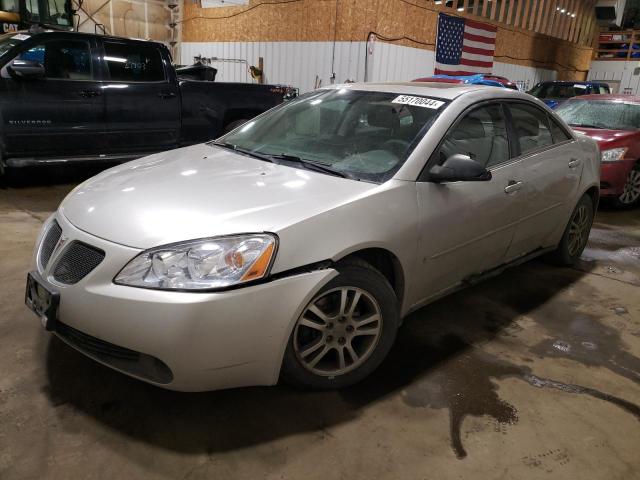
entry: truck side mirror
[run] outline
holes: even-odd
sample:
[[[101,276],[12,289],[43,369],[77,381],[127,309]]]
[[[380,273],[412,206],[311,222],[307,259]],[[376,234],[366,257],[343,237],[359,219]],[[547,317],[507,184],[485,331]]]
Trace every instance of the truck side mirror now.
[[[16,80],[44,78],[45,74],[45,70],[43,65],[37,61],[16,59],[7,66],[8,73]]]

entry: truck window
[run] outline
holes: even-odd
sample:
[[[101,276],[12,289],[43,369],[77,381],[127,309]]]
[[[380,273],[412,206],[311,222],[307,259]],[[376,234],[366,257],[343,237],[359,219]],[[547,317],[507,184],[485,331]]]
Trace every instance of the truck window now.
[[[37,45],[19,54],[17,58],[24,60],[36,61],[44,65],[46,78],[57,79],[82,80],[92,80],[91,56],[88,42],[82,41],[56,40]]]
[[[136,82],[151,82],[164,81],[165,77],[161,54],[157,47],[152,45],[136,44],[129,44],[104,41],[105,54],[104,59],[108,67],[110,77],[112,81]]]
[[[0,0],[0,11],[4,11],[8,12],[17,13],[19,12],[18,0]]]

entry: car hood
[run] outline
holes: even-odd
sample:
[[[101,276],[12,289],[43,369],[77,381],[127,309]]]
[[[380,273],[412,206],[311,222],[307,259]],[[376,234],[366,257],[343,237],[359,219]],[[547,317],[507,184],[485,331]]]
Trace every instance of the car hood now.
[[[142,249],[180,241],[222,235],[266,231],[275,232],[286,226],[362,196],[379,186],[374,184],[347,179],[307,170],[274,164],[209,145],[203,144],[150,156],[112,168],[83,183],[68,195],[60,206],[60,212],[76,227],[98,237],[124,245]]]
[[[622,145],[627,141],[638,137],[638,132],[625,130],[602,129],[578,127],[570,127],[574,130],[584,134],[596,140],[601,148],[609,146],[613,141]]]

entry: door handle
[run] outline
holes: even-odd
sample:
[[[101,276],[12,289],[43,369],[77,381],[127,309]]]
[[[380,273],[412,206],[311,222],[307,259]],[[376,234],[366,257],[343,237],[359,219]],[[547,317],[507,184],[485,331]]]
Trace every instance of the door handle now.
[[[569,168],[573,168],[571,169],[578,167],[581,163],[581,159],[576,159],[574,158],[570,160],[568,164]]]
[[[158,95],[158,97],[165,99],[176,97],[176,93],[172,92],[159,92]]]
[[[522,187],[522,183],[523,182],[519,181],[510,180],[508,184],[504,189],[505,193],[509,194],[517,191],[521,189]]]
[[[96,97],[102,95],[102,92],[98,90],[81,90],[77,92],[81,97],[86,98]]]

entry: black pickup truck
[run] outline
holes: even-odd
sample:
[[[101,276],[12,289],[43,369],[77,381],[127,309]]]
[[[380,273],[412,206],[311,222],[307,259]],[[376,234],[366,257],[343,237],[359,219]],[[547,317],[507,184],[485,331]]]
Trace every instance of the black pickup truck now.
[[[286,86],[186,80],[177,78],[168,49],[161,43],[73,32],[38,31],[1,35],[0,40],[0,173],[7,167],[18,167],[44,163],[105,160],[124,161],[155,152],[206,141],[281,103],[293,90]]]

